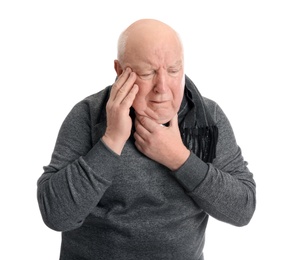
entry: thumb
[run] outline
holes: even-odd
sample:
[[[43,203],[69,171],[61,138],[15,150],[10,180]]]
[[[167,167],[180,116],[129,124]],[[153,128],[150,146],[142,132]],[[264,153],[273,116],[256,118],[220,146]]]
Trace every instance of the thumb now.
[[[169,125],[169,126],[174,128],[178,128],[178,116],[176,113],[175,116],[170,120]]]

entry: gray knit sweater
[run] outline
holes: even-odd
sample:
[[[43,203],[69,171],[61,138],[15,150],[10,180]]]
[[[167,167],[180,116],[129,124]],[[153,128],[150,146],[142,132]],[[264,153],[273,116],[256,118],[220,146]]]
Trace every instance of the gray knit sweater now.
[[[88,97],[75,105],[64,121],[60,130],[50,164],[44,168],[44,172],[38,181],[38,202],[43,219],[47,226],[58,231],[62,231],[61,260],[97,260],[102,259],[131,260],[164,260],[168,259],[179,260],[202,260],[206,226],[209,215],[219,220],[238,226],[248,225],[255,209],[255,183],[235,139],[230,123],[218,105],[210,99],[204,99],[219,130],[216,157],[212,164],[204,162],[192,153],[184,164],[174,172],[141,154],[136,148],[131,137],[127,142],[120,157],[114,153],[100,140],[106,128],[106,121],[98,123],[98,118],[104,109],[106,89],[98,93]]]

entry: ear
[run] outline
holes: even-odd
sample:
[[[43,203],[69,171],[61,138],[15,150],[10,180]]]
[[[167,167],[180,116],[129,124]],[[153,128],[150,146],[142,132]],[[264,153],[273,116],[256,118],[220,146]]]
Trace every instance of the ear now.
[[[114,68],[118,77],[119,76],[122,74],[123,70],[118,60],[114,60]]]

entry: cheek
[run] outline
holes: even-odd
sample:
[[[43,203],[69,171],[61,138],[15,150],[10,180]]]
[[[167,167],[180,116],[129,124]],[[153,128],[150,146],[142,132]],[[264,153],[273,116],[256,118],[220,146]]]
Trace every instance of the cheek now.
[[[173,96],[174,104],[175,108],[179,108],[181,104],[183,97],[184,93],[184,89],[183,87],[177,92],[173,92]]]
[[[135,110],[139,110],[144,109],[147,105],[147,100],[149,93],[152,90],[146,87],[148,86],[144,86],[141,84],[137,83],[139,87],[139,90],[135,98],[132,106],[133,106]]]
[[[132,105],[133,107],[136,111],[143,110],[144,110],[147,105],[145,96],[138,92],[138,93],[135,98]]]
[[[176,95],[175,98],[176,102],[181,102],[184,94],[184,89],[180,90]]]
[[[141,94],[140,89],[138,93],[137,93],[132,105],[133,108],[137,111],[138,111],[142,109],[146,106],[146,103],[144,95],[142,95],[142,92]]]

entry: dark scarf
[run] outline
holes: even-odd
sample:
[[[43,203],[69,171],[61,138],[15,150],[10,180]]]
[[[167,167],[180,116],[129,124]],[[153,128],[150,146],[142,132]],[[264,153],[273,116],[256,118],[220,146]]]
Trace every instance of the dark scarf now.
[[[184,95],[180,109],[178,113],[179,122],[179,126],[181,134],[182,139],[185,146],[205,162],[211,163],[216,156],[216,147],[218,139],[218,129],[210,114],[206,105],[203,98],[194,84],[186,75],[185,78],[185,86]]]

